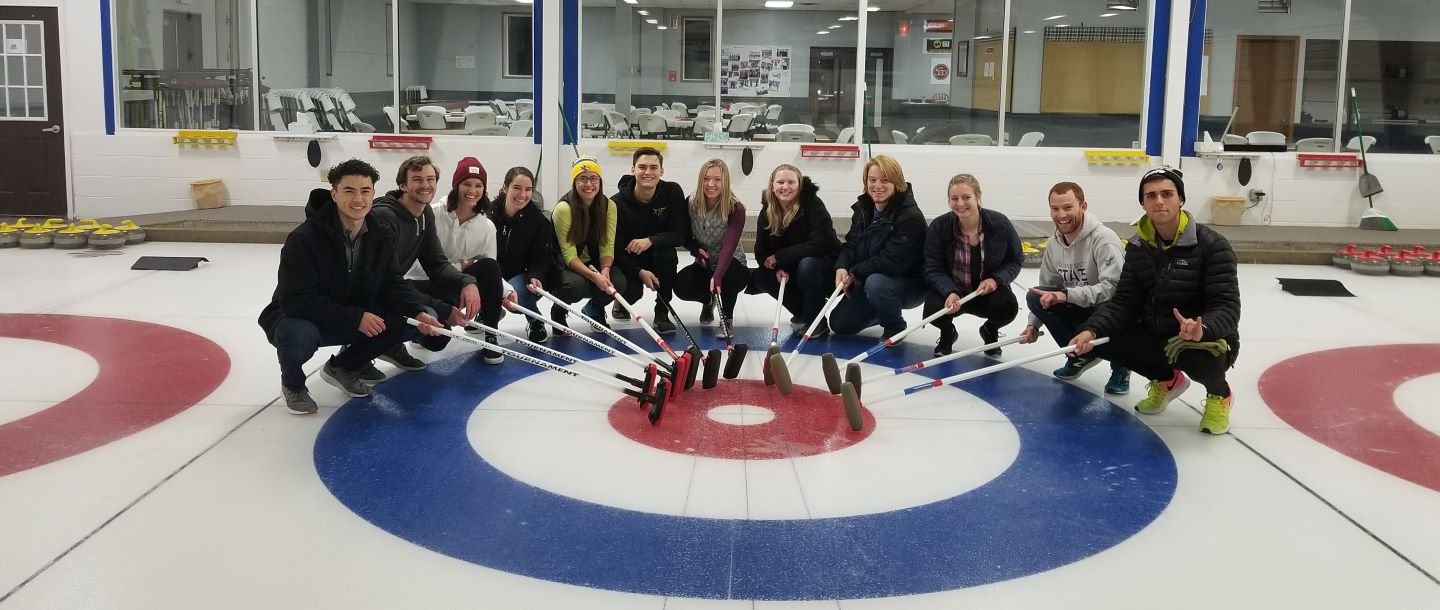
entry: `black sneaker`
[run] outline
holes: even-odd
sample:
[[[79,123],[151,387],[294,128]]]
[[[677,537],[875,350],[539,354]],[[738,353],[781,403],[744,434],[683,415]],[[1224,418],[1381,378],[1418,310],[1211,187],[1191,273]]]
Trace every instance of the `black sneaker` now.
[[[611,328],[606,317],[604,307],[598,307],[587,313],[593,321],[591,324],[592,329],[595,332],[604,334],[604,329]]]
[[[944,356],[953,353],[953,346],[958,337],[958,332],[953,326],[946,328],[941,328],[941,333],[933,354],[936,357]]]
[[[799,315],[793,315],[790,319],[790,323],[792,327],[798,327],[802,328],[807,324],[800,317]]]
[[[367,362],[358,373],[360,380],[364,383],[372,385],[385,381],[386,375],[374,366],[373,362]]]
[[[662,334],[674,333],[677,329],[675,324],[671,321],[670,316],[666,315],[663,309],[657,305],[653,322],[653,328],[657,333]]]
[[[364,397],[371,395],[371,388],[360,381],[358,374],[354,371],[346,371],[337,367],[331,359],[326,362],[321,371],[321,377],[328,383],[352,397]]]
[[[568,334],[567,327],[568,329],[567,318],[568,314],[566,310],[557,305],[552,305],[550,313],[550,319],[558,326],[555,330],[557,336],[562,336]]]
[[[311,397],[307,388],[302,387],[300,390],[292,390],[286,387],[282,383],[282,395],[286,403],[287,408],[291,414],[304,415],[313,414],[318,411],[318,405]]]
[[[699,317],[699,323],[707,325],[713,323],[715,318],[714,313],[715,298],[712,294],[702,307],[702,310]]]
[[[629,319],[628,313],[618,301],[611,304],[611,317],[617,320],[621,321]],[[599,320],[601,320],[601,317],[592,316]]]
[[[396,346],[379,356],[379,359],[406,371],[416,371],[425,369],[427,367],[426,363],[416,358],[409,353],[403,344],[397,344]]]
[[[482,350],[483,361],[488,365],[497,365],[503,362],[505,358],[503,353],[486,348]],[[485,333],[484,340],[488,343],[498,345],[497,335],[490,333]]]
[[[528,340],[534,343],[543,344],[548,340],[548,335],[545,325],[535,320],[531,320],[528,327]]]
[[[892,341],[891,345],[899,345],[904,343],[904,337],[897,340],[891,339],[907,330],[903,325],[898,327],[890,328],[883,328],[882,333],[882,340],[888,340]]]
[[[831,332],[826,321],[822,320],[810,334],[810,340],[820,339],[829,336]]]
[[[988,322],[981,325],[979,329],[979,333],[982,343],[986,345],[997,342],[999,339],[1000,334],[998,329],[990,327]],[[999,357],[1002,353],[1002,349],[998,347],[984,351],[984,354],[992,357]]]

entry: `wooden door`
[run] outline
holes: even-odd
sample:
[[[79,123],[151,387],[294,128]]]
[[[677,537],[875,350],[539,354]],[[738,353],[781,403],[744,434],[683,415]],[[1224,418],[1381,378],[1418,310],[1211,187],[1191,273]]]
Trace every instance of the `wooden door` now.
[[[1288,140],[1293,140],[1293,123],[1299,61],[1299,37],[1239,35],[1237,40],[1233,105],[1240,106],[1230,133],[1242,135],[1255,131],[1272,131],[1285,134]]]
[[[5,143],[0,148],[0,215],[29,216],[67,216],[66,163],[57,18],[57,9],[53,7],[0,7],[0,61],[5,68],[0,74],[0,142]]]
[[[976,44],[973,56],[973,66],[970,74],[974,81],[973,108],[998,111],[1000,104],[1002,41],[997,41]],[[1007,112],[1013,107],[1013,85],[1014,81],[1013,68],[1014,64],[1013,59],[1014,46],[1012,42],[1012,57],[1007,58],[1009,73],[1007,81],[1010,87],[1007,108]]]

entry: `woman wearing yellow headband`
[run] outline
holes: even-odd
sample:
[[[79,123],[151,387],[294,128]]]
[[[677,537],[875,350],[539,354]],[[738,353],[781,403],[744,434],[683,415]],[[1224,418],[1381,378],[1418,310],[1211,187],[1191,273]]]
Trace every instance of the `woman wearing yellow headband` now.
[[[589,301],[581,311],[605,325],[605,307],[612,299],[610,291],[624,291],[625,281],[623,274],[616,274],[612,281],[610,270],[613,262],[617,212],[614,203],[604,195],[600,167],[593,158],[582,157],[573,164],[571,170],[572,187],[557,203],[552,218],[563,264],[561,282],[554,294],[567,303],[575,303],[588,297]],[[561,325],[566,324],[566,311],[557,305],[551,308],[551,319]]]

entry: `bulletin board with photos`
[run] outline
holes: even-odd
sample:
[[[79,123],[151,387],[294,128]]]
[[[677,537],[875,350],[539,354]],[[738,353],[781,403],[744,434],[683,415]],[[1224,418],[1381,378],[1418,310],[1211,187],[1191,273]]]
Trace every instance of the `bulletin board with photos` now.
[[[737,45],[723,47],[721,61],[721,95],[732,96],[764,96],[789,97],[791,88],[791,63],[793,59],[790,47],[766,45]]]

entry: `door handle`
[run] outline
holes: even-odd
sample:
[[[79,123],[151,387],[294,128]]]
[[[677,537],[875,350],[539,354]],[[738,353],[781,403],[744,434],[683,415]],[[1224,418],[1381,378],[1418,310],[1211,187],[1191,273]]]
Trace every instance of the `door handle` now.
[[[57,125],[53,125],[48,128],[41,129],[41,131],[52,133],[61,133],[61,126]]]

